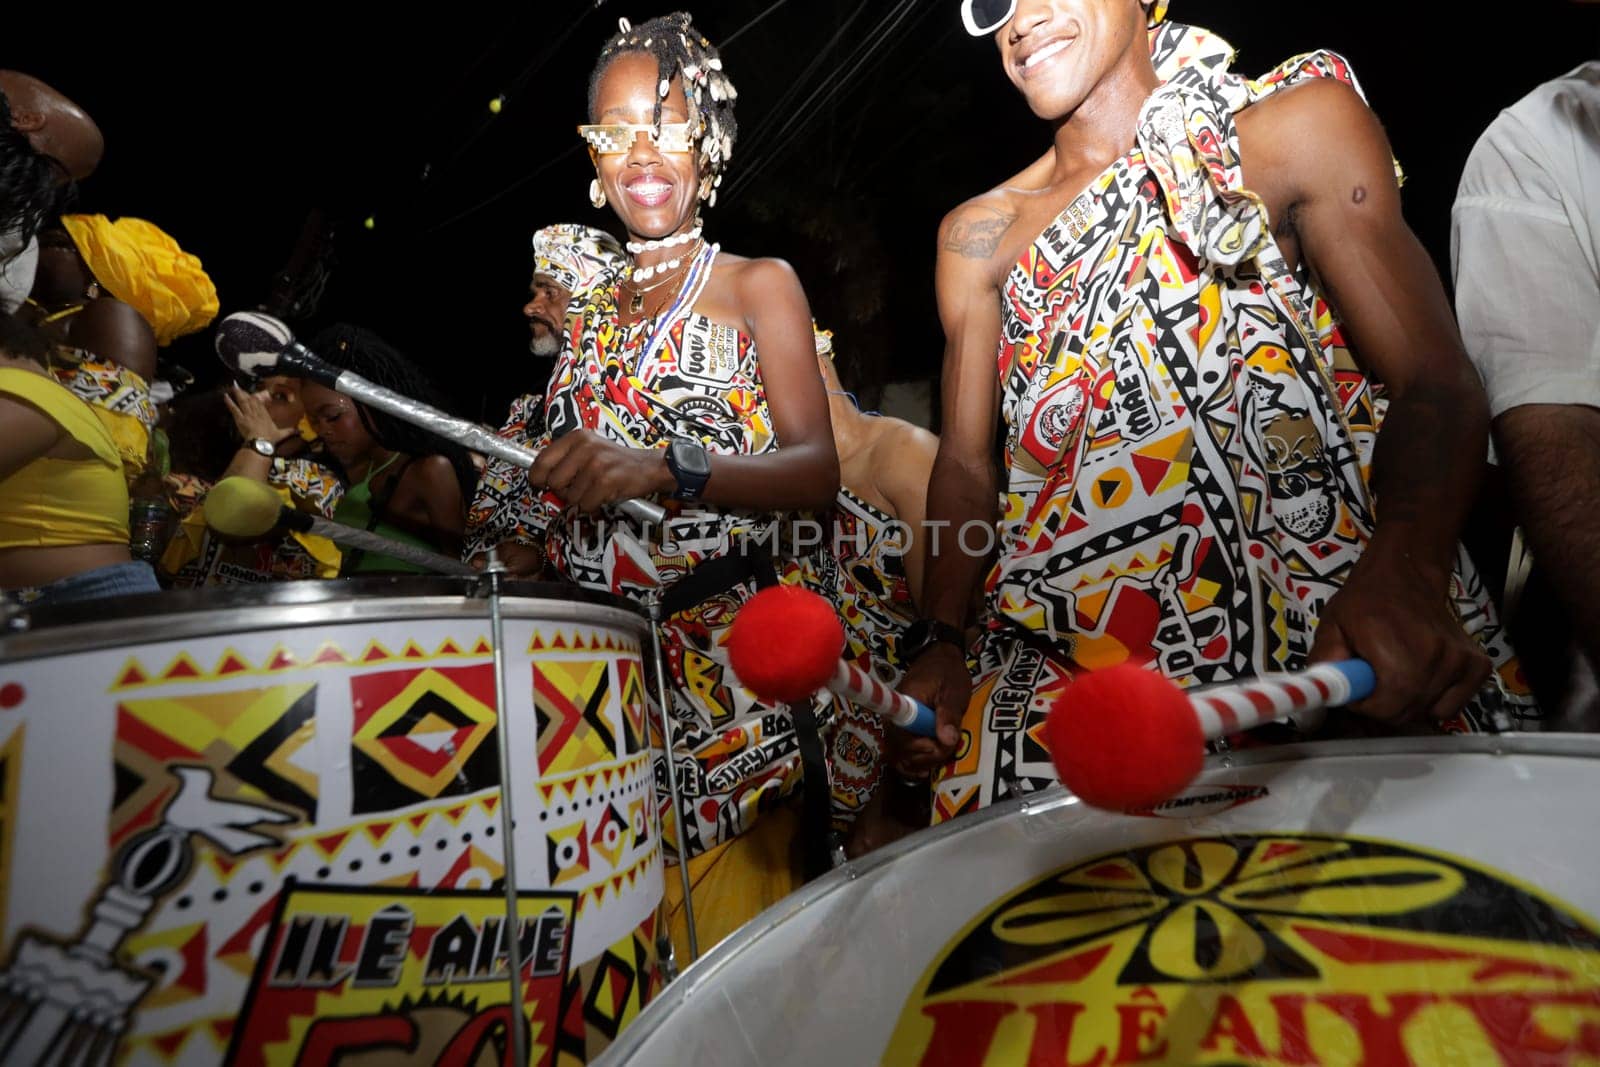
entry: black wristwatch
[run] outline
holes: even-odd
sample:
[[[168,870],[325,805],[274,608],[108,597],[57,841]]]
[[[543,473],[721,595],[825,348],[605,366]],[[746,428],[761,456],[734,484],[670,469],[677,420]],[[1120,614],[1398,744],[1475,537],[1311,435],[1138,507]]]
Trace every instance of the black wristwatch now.
[[[937,619],[920,619],[909,626],[902,637],[899,648],[899,658],[901,663],[908,666],[936,644],[947,643],[965,653],[967,645],[964,633],[956,627]]]
[[[671,442],[666,451],[666,463],[677,484],[677,489],[673,495],[675,499],[686,501],[698,500],[711,474],[708,452],[704,447],[693,441],[677,439]]]

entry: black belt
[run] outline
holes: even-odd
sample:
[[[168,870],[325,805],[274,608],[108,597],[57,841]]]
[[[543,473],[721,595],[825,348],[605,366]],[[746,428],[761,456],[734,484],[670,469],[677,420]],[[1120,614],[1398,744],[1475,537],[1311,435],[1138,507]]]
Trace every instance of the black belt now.
[[[814,699],[809,697],[789,706],[802,762],[802,842],[806,877],[811,880],[832,868],[831,797],[825,750],[822,743]],[[701,563],[662,592],[660,608],[663,619],[685,612],[748,581],[762,589],[779,584],[773,559],[767,553],[748,550],[748,546],[738,546],[734,552]],[[671,698],[662,693],[664,704]]]

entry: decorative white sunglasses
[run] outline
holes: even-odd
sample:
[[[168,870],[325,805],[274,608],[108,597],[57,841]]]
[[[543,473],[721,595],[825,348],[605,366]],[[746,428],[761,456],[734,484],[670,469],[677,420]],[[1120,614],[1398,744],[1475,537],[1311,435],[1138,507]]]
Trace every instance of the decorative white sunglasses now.
[[[658,133],[653,125],[628,123],[581,125],[577,127],[579,133],[598,156],[627,154],[640,134],[647,136],[658,151],[673,153],[689,152],[693,150],[693,124],[688,122],[661,125]]]
[[[990,35],[1002,27],[1013,17],[1017,4],[1017,0],[962,0],[961,11],[966,30],[971,36],[980,37]]]

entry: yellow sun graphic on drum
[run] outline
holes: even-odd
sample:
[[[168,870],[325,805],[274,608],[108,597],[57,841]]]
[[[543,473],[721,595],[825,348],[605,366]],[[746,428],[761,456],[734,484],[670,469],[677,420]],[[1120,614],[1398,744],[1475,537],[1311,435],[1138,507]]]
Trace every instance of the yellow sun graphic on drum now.
[[[1360,839],[1303,835],[1241,835],[1171,842],[1084,861],[1014,893],[972,924],[941,953],[906,1006],[884,1058],[885,1064],[956,1065],[1270,1064],[1288,1067],[1346,1064],[1591,1062],[1600,1055],[1600,937],[1590,921],[1454,857]]]

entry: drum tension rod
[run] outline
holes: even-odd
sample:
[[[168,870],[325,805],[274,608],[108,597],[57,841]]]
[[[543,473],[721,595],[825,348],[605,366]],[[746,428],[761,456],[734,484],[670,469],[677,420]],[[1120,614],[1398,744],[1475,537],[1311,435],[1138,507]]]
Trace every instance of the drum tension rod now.
[[[523,1021],[524,1002],[521,990],[520,913],[516,881],[513,805],[511,791],[512,776],[505,671],[504,632],[501,598],[501,583],[506,570],[492,546],[478,588],[480,594],[486,590],[490,617],[492,653],[495,683],[496,718],[501,785],[501,815],[506,917],[504,932],[507,953],[510,1033],[508,1037],[514,1064],[528,1064]]]
[[[696,924],[691,895],[691,884],[686,855],[688,827],[675,762],[675,738],[671,710],[671,694],[668,684],[661,628],[662,620],[659,593],[651,593],[645,602],[652,625],[657,696],[661,717],[664,754],[670,798],[676,823],[678,864],[682,886],[684,912],[690,952],[690,963],[698,959],[699,953]],[[669,918],[667,926],[669,944],[671,923]]]

